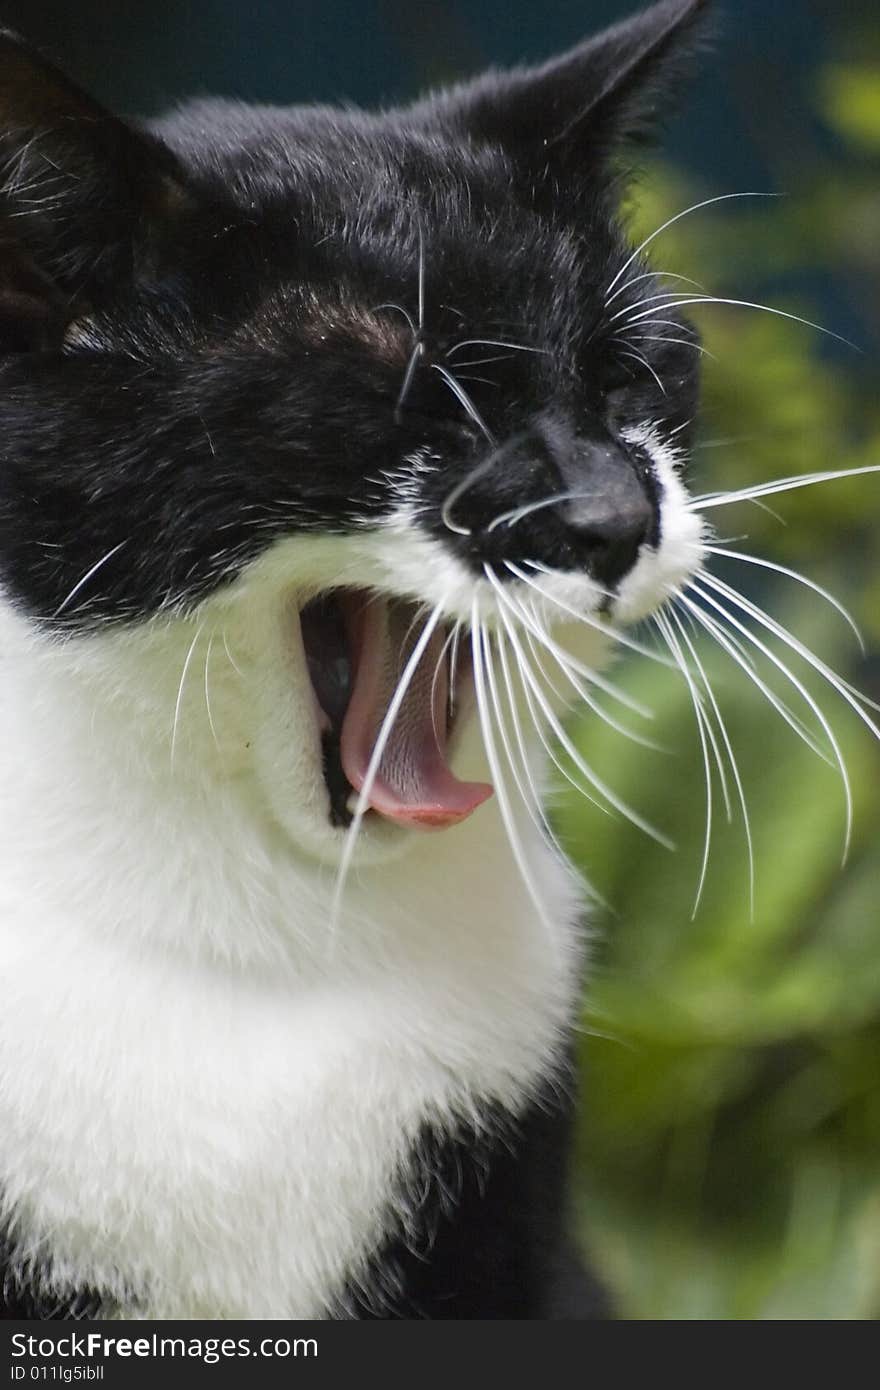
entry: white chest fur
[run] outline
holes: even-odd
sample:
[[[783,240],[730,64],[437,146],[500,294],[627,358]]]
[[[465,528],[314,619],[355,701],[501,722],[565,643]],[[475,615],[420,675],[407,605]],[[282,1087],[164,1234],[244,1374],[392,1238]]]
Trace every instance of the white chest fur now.
[[[180,780],[180,797],[165,796],[148,766],[138,774],[137,736],[116,758],[102,758],[74,684],[60,697],[44,664],[29,684],[7,668],[3,684],[4,786],[0,796],[0,1187],[22,1248],[50,1250],[58,1278],[108,1289],[154,1316],[319,1317],[392,1222],[396,1180],[409,1143],[426,1121],[451,1122],[487,1096],[516,1107],[551,1064],[578,987],[577,892],[569,874],[537,846],[553,930],[540,921],[515,871],[497,814],[490,808],[453,832],[419,840],[396,862],[359,870],[332,940],[326,934],[335,873],[296,856],[287,840],[256,814],[234,784],[209,788]]]

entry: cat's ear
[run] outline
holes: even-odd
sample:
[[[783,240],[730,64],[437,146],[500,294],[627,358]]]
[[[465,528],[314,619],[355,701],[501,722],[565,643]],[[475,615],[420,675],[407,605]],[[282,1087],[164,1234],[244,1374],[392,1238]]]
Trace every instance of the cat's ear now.
[[[57,342],[66,322],[84,302],[98,303],[131,274],[139,257],[148,257],[150,244],[161,226],[185,208],[190,198],[170,153],[161,144],[107,112],[15,34],[0,29],[0,349],[46,348]]]
[[[626,143],[653,139],[666,109],[674,99],[705,31],[709,0],[664,0],[619,22],[565,54],[538,67],[489,74],[453,93],[448,111],[473,137],[502,145],[516,159],[537,169],[582,164],[585,158],[611,155]]]

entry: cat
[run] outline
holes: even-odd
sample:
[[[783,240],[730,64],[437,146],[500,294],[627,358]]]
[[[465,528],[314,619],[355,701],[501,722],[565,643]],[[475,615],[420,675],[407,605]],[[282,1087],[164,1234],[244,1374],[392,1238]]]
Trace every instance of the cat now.
[[[634,148],[655,135],[704,38],[704,0],[662,0],[541,66],[489,74],[383,113],[200,100],[154,122],[115,119],[13,33],[0,37],[0,701],[4,773],[0,790],[0,1222],[5,1316],[176,1318],[582,1318],[608,1315],[606,1296],[572,1252],[566,1178],[573,1100],[572,1042],[585,975],[585,888],[549,842],[537,795],[548,732],[562,734],[558,683],[571,681],[590,699],[613,635],[662,606],[701,566],[705,536],[682,479],[699,398],[698,336],[671,295],[661,336],[636,332],[635,318],[660,290],[617,211]]]

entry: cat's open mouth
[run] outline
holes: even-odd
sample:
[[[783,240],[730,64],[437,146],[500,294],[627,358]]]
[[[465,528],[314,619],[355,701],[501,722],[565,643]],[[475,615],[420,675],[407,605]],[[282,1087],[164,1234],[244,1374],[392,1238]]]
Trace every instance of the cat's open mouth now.
[[[489,785],[462,781],[451,770],[447,756],[458,710],[468,692],[470,677],[467,660],[452,661],[453,644],[441,626],[432,633],[400,696],[398,692],[424,630],[424,613],[415,603],[354,590],[328,592],[305,606],[300,615],[303,644],[314,693],[332,824],[348,826],[365,785],[368,809],[400,825],[430,829],[446,828],[461,822],[492,794]],[[378,739],[383,744],[375,770],[370,767]],[[392,703],[397,707],[394,717],[384,728]]]

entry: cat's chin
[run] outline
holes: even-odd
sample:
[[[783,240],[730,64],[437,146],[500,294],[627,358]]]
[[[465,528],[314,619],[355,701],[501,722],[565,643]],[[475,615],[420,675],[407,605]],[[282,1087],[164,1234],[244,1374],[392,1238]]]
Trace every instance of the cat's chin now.
[[[275,821],[295,854],[333,870],[349,858],[352,868],[359,870],[388,863],[405,856],[417,833],[384,819],[373,812],[368,812],[358,826],[357,839],[348,855],[349,829],[332,823],[329,806],[315,806],[315,814],[310,814],[301,806],[285,804],[268,788]]]

